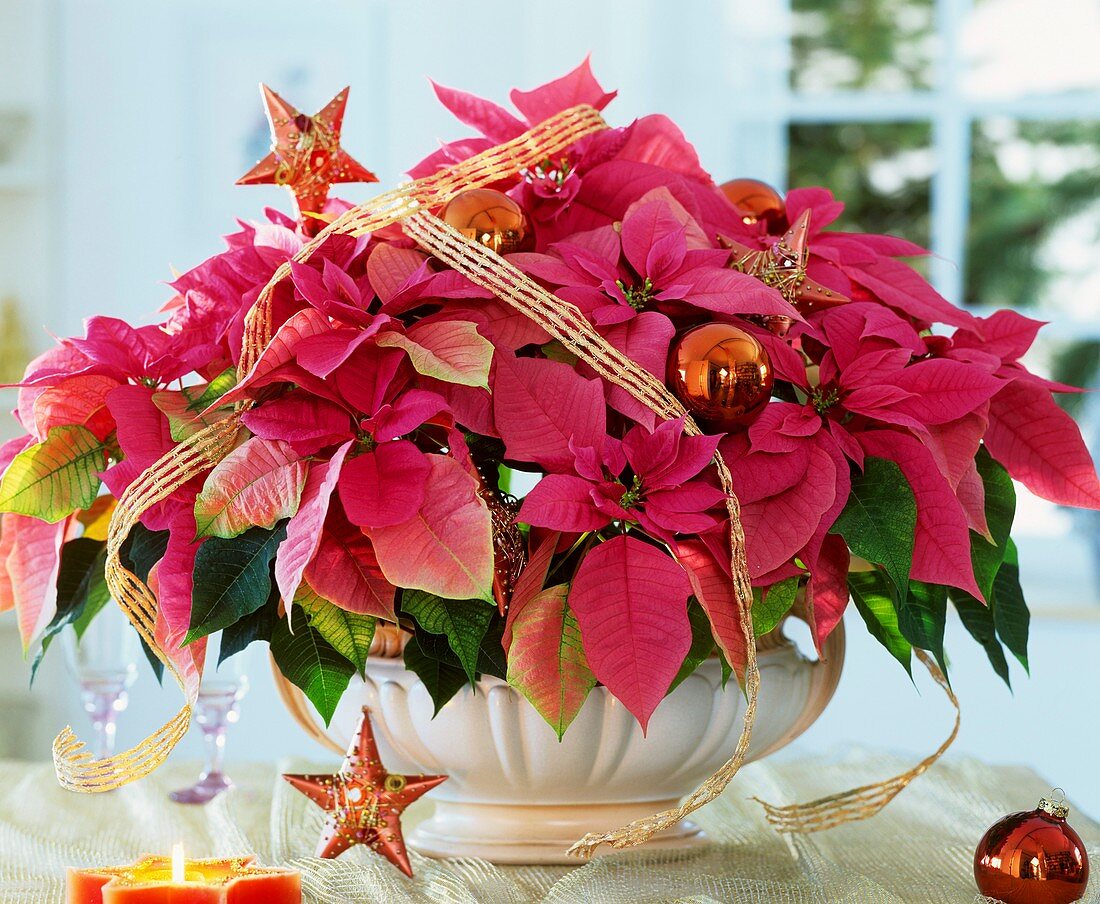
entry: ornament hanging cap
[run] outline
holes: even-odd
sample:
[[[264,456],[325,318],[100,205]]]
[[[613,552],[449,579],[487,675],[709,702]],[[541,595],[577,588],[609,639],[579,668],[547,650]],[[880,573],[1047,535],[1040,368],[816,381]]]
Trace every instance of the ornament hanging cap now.
[[[1050,799],[1044,797],[1040,799],[1037,809],[1047,814],[1059,819],[1065,819],[1068,815],[1070,810],[1069,806],[1065,803],[1065,794],[1063,789],[1055,787],[1050,794]],[[1058,799],[1054,799],[1056,793]]]

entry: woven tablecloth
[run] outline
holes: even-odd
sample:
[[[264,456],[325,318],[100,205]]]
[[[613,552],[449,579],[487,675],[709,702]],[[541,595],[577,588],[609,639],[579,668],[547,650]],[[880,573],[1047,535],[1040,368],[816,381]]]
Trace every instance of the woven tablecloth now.
[[[1032,808],[1050,787],[1034,772],[959,759],[936,766],[874,819],[809,836],[779,837],[768,828],[750,794],[779,803],[806,799],[896,772],[904,763],[880,753],[858,752],[837,760],[820,758],[750,765],[719,800],[696,815],[714,843],[707,847],[681,851],[612,853],[577,867],[497,867],[479,860],[438,861],[412,854],[416,879],[409,880],[361,846],[333,862],[311,858],[323,817],[321,810],[281,780],[274,765],[236,766],[232,772],[239,787],[203,808],[169,803],[166,792],[195,778],[191,764],[171,765],[143,781],[109,794],[77,795],[58,788],[50,766],[0,761],[0,902],[6,904],[60,904],[64,899],[64,867],[127,863],[143,852],[167,853],[175,842],[184,840],[189,857],[256,854],[262,863],[300,868],[308,904],[359,904],[363,902],[487,902],[510,904],[533,902],[752,902],[762,904],[924,904],[985,902],[975,891],[971,871],[972,850],[988,825],[1008,812]],[[1100,864],[1100,827],[1077,810],[1069,817]],[[284,771],[306,771],[317,766],[295,761],[281,764]],[[408,814],[410,824],[427,812],[417,803]],[[1095,880],[1085,901],[1100,902]]]

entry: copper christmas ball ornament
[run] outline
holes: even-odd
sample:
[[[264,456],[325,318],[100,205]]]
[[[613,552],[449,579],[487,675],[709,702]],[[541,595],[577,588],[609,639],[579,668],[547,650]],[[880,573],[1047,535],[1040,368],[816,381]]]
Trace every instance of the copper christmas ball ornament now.
[[[784,199],[778,191],[762,181],[746,178],[740,178],[725,182],[720,187],[725,196],[745,224],[751,225],[764,220],[770,231],[772,226],[778,226],[786,222],[786,211]]]
[[[762,326],[774,335],[781,338],[785,337],[794,323],[793,318],[783,315],[749,315],[744,318]]]
[[[674,342],[667,365],[667,380],[671,389],[697,421],[710,432],[730,432],[749,424],[758,416],[770,400],[774,377],[767,353],[759,341],[747,331],[727,323],[709,323],[690,329]]]
[[[1066,821],[1069,809],[1062,800],[1048,800],[1043,798],[1035,810],[1011,814],[994,824],[981,839],[974,857],[975,880],[981,893],[1009,904],[1067,904],[1078,900],[1085,894],[1089,872],[1088,858],[1082,840]]]
[[[502,192],[484,188],[465,191],[455,197],[440,210],[438,217],[465,236],[500,254],[530,251],[534,249],[535,239],[534,231],[528,216],[520,205]]]

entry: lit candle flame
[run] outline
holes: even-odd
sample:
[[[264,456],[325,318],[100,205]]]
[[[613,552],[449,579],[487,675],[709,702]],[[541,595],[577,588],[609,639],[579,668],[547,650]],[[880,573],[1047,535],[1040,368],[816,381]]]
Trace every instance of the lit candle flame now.
[[[185,861],[184,846],[182,842],[174,845],[172,849],[172,882],[176,884],[183,883],[186,877],[185,868]]]

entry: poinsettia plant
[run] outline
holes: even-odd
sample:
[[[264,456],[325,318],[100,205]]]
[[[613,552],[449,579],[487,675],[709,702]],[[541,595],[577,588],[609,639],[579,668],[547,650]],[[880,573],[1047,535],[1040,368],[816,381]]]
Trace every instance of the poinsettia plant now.
[[[1051,395],[1073,389],[1035,376],[1021,362],[1041,324],[1008,310],[983,319],[950,304],[901,259],[926,253],[906,240],[833,230],[843,208],[825,188],[795,189],[785,199],[787,224],[809,214],[807,277],[848,302],[821,309],[799,309],[775,283],[731,266],[730,241],[761,251],[777,245],[773,222],[742,217],[718,188],[677,126],[655,114],[581,139],[562,156],[497,184],[534,223],[535,246],[506,256],[514,266],[580,310],[607,342],[660,378],[683,331],[704,323],[735,324],[762,344],[775,376],[773,398],[752,422],[726,432],[691,437],[591,371],[537,324],[422,251],[395,226],[362,238],[331,235],[306,262],[291,261],[309,237],[295,220],[270,210],[264,223],[242,223],[222,252],[180,277],[158,323],[137,327],[100,315],[29,364],[15,414],[26,433],[0,450],[0,608],[15,608],[24,645],[39,655],[68,624],[81,630],[109,598],[104,580],[105,528],[116,498],[175,445],[249,401],[240,443],[223,461],[147,510],[122,547],[122,562],[159,595],[158,636],[171,657],[199,658],[204,638],[221,631],[221,657],[266,640],[277,664],[328,719],[353,674],[364,670],[376,626],[387,622],[409,633],[404,656],[440,707],[467,683],[492,674],[519,688],[560,735],[600,682],[645,725],[663,697],[706,658],[718,656],[731,676],[745,669],[745,641],[733,602],[725,496],[709,463],[716,452],[726,460],[741,507],[758,634],[772,630],[796,604],[821,646],[852,600],[873,636],[908,670],[913,646],[931,652],[945,669],[944,630],[949,601],[1007,682],[1006,648],[1026,666],[1028,617],[1011,538],[1015,480],[1056,503],[1100,509],[1100,483],[1079,431]],[[478,136],[448,143],[410,170],[415,178],[457,163],[581,102],[602,110],[612,100],[584,65],[558,80],[511,97],[517,112],[439,85],[438,99]],[[272,298],[273,339],[246,373],[239,368],[245,315],[277,269],[292,264]],[[510,533],[521,553],[502,563],[501,535]],[[509,497],[523,471],[530,489],[520,501]],[[769,318],[786,318],[783,336],[768,328]]]

